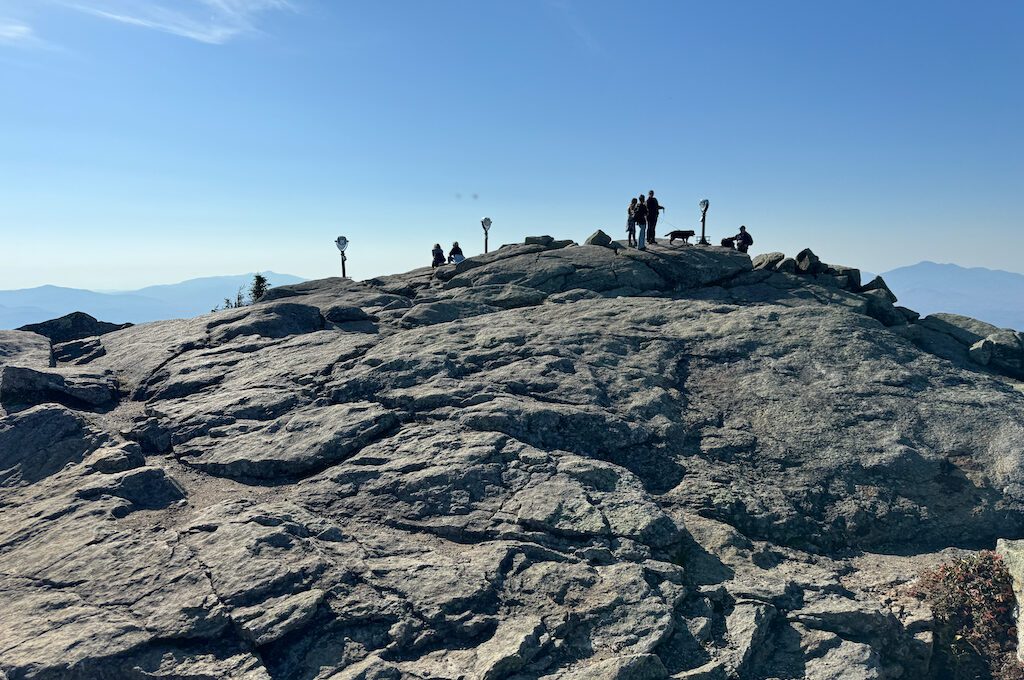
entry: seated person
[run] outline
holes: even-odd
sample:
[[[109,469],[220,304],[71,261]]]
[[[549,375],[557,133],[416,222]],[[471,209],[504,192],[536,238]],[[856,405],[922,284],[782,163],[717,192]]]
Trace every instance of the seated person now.
[[[432,251],[433,260],[432,263],[432,268],[435,268],[445,263],[445,259],[443,250],[439,244],[435,244]]]
[[[457,264],[461,262],[465,259],[463,252],[457,241],[453,243],[453,244],[448,256],[448,262]]]

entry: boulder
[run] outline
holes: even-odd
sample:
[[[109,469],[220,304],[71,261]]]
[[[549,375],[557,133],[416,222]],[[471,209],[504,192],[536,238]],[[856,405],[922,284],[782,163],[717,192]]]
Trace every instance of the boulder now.
[[[820,259],[811,249],[805,248],[797,254],[795,259],[797,272],[801,274],[812,275],[819,273],[824,270],[824,266]]]
[[[965,316],[946,313],[935,313],[918,320],[921,326],[947,335],[966,347],[970,347],[975,343],[1001,330],[990,324]]]
[[[75,312],[52,320],[24,326],[18,329],[24,331],[35,333],[48,338],[54,343],[61,343],[104,334],[130,327],[131,323],[118,324],[99,321],[90,315],[80,312]]]
[[[826,273],[838,277],[843,277],[846,283],[842,288],[856,292],[860,291],[862,282],[861,279],[861,271],[856,268],[840,265],[826,265]]]
[[[797,261],[793,258],[784,258],[775,265],[775,271],[782,273],[795,274],[798,268]]]
[[[586,239],[584,243],[588,245],[606,247],[610,247],[612,243],[612,239],[603,231],[599,229]]]
[[[547,234],[542,236],[527,236],[524,240],[524,245],[536,245],[547,246],[553,243],[555,239]]]
[[[867,309],[867,314],[876,319],[886,326],[898,326],[906,323],[906,318],[895,308],[886,292],[880,289],[874,289],[862,293],[862,297],[866,299],[868,304]]]
[[[107,437],[93,429],[80,417],[66,408],[56,405],[42,405],[0,419],[0,487],[18,486],[36,483],[59,472],[66,464],[80,462],[107,441]]]
[[[1024,379],[1024,334],[1008,329],[1000,329],[992,325],[972,318],[954,314],[938,313],[920,319],[917,324],[937,336],[950,339],[954,344],[959,344],[973,363],[988,367],[997,372],[1012,378]]]
[[[897,305],[895,308],[904,318],[909,323],[916,323],[921,317],[920,313],[906,307]]]
[[[777,265],[785,259],[785,255],[780,252],[772,252],[756,255],[752,261],[753,270],[766,269],[775,269]]]
[[[864,293],[877,290],[881,290],[891,303],[895,303],[897,299],[896,295],[891,291],[881,276],[875,276],[871,281],[860,287],[859,292]]]
[[[113,406],[120,399],[117,381],[112,375],[92,372],[53,369],[45,371],[15,366],[0,367],[0,404],[9,409],[27,407],[45,403],[56,403],[75,408],[101,408]]]
[[[982,366],[988,366],[992,358],[993,350],[993,342],[987,338],[979,340],[972,345],[969,350],[969,357],[975,363]]]
[[[47,338],[38,334],[22,331],[0,330],[0,367],[7,365],[14,365],[41,368],[49,367],[52,363],[51,344]]]
[[[985,341],[989,343],[990,353],[989,365],[1005,375],[1016,378],[1024,379],[1024,335],[1008,329],[1001,329],[987,336]]]
[[[736,674],[743,676],[749,673],[748,666],[761,646],[765,643],[772,623],[777,613],[772,605],[756,602],[738,602],[726,620],[726,626],[730,636],[730,648],[731,664]]]

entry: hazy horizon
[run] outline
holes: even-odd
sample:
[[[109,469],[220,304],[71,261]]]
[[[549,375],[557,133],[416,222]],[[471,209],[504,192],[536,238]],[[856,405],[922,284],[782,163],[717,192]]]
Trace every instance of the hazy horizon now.
[[[318,279],[341,271],[333,240],[342,233],[351,240],[348,274],[358,279],[429,265],[431,245],[459,240],[468,254],[482,251],[481,217],[492,217],[491,247],[540,233],[581,241],[598,227],[621,239],[628,198],[653,187],[667,208],[661,227],[696,228],[699,199],[709,198],[708,233],[716,241],[746,223],[755,239],[754,251],[814,249],[824,260],[881,272],[923,259],[1018,272],[1024,195],[1024,139],[1019,68],[1024,61],[1024,4],[1006,1],[969,6],[954,2],[764,3],[687,3],[653,0],[628,5],[608,0],[525,0],[521,3],[411,2],[339,5],[315,0],[180,0],[0,0],[0,85],[9,95],[0,113],[5,145],[0,164],[0,290],[51,285],[119,291],[233,271],[278,270]]]
[[[193,277],[162,280],[130,288],[98,288],[87,285],[61,285],[49,283],[13,288],[0,288],[0,291],[7,292],[50,286],[88,291],[101,294],[127,294],[136,293],[147,288],[166,286],[173,286],[205,279],[218,279],[251,276],[254,272],[230,274],[209,274]],[[965,269],[981,269],[987,271],[1000,272],[1024,276],[1024,271],[983,267],[973,267],[954,262],[937,262],[929,260],[922,260],[917,262],[899,265],[883,271],[858,267],[863,272],[883,275],[897,270],[914,268],[922,265],[953,266]],[[296,272],[278,272],[263,269],[262,273],[270,275],[293,277],[310,280],[340,276],[340,262],[339,271],[326,273],[323,277],[310,277]],[[395,270],[371,274],[364,278],[403,273],[409,270]],[[751,255],[755,257],[758,253],[751,251]],[[796,253],[786,253],[791,256]],[[272,279],[270,284],[275,285]],[[418,265],[421,267],[430,265]]]

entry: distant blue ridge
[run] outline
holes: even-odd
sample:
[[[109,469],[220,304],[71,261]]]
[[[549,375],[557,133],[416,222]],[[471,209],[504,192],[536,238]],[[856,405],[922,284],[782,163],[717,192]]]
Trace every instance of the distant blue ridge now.
[[[226,298],[234,298],[239,287],[248,288],[254,273],[247,274],[196,278],[173,284],[150,286],[133,291],[103,292],[47,285],[26,289],[0,291],[0,329],[10,329],[59,317],[75,311],[85,312],[100,320],[116,323],[138,323],[175,318],[187,318],[207,313]],[[294,275],[264,272],[272,286],[292,284],[307,280]]]
[[[898,304],[914,309],[924,315],[942,312],[959,314],[975,318],[1003,328],[1024,330],[1024,274],[983,268],[924,261],[914,265],[897,268],[881,275],[899,299]]]

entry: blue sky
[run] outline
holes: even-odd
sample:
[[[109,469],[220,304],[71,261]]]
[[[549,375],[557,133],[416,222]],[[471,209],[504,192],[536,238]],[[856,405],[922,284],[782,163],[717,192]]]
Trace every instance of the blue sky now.
[[[335,275],[340,265],[331,241],[341,233],[351,238],[349,273],[359,278],[427,265],[432,243],[460,240],[468,253],[482,250],[481,216],[492,217],[492,245],[543,233],[581,240],[597,227],[621,236],[628,197],[654,187],[666,208],[664,227],[694,228],[701,197],[710,199],[709,231],[716,240],[747,224],[758,251],[814,248],[824,259],[879,271],[925,259],[1022,272],[1024,198],[1024,2],[725,1],[483,0],[0,0],[0,289],[52,284],[122,289],[207,275],[270,269],[312,277]]]

